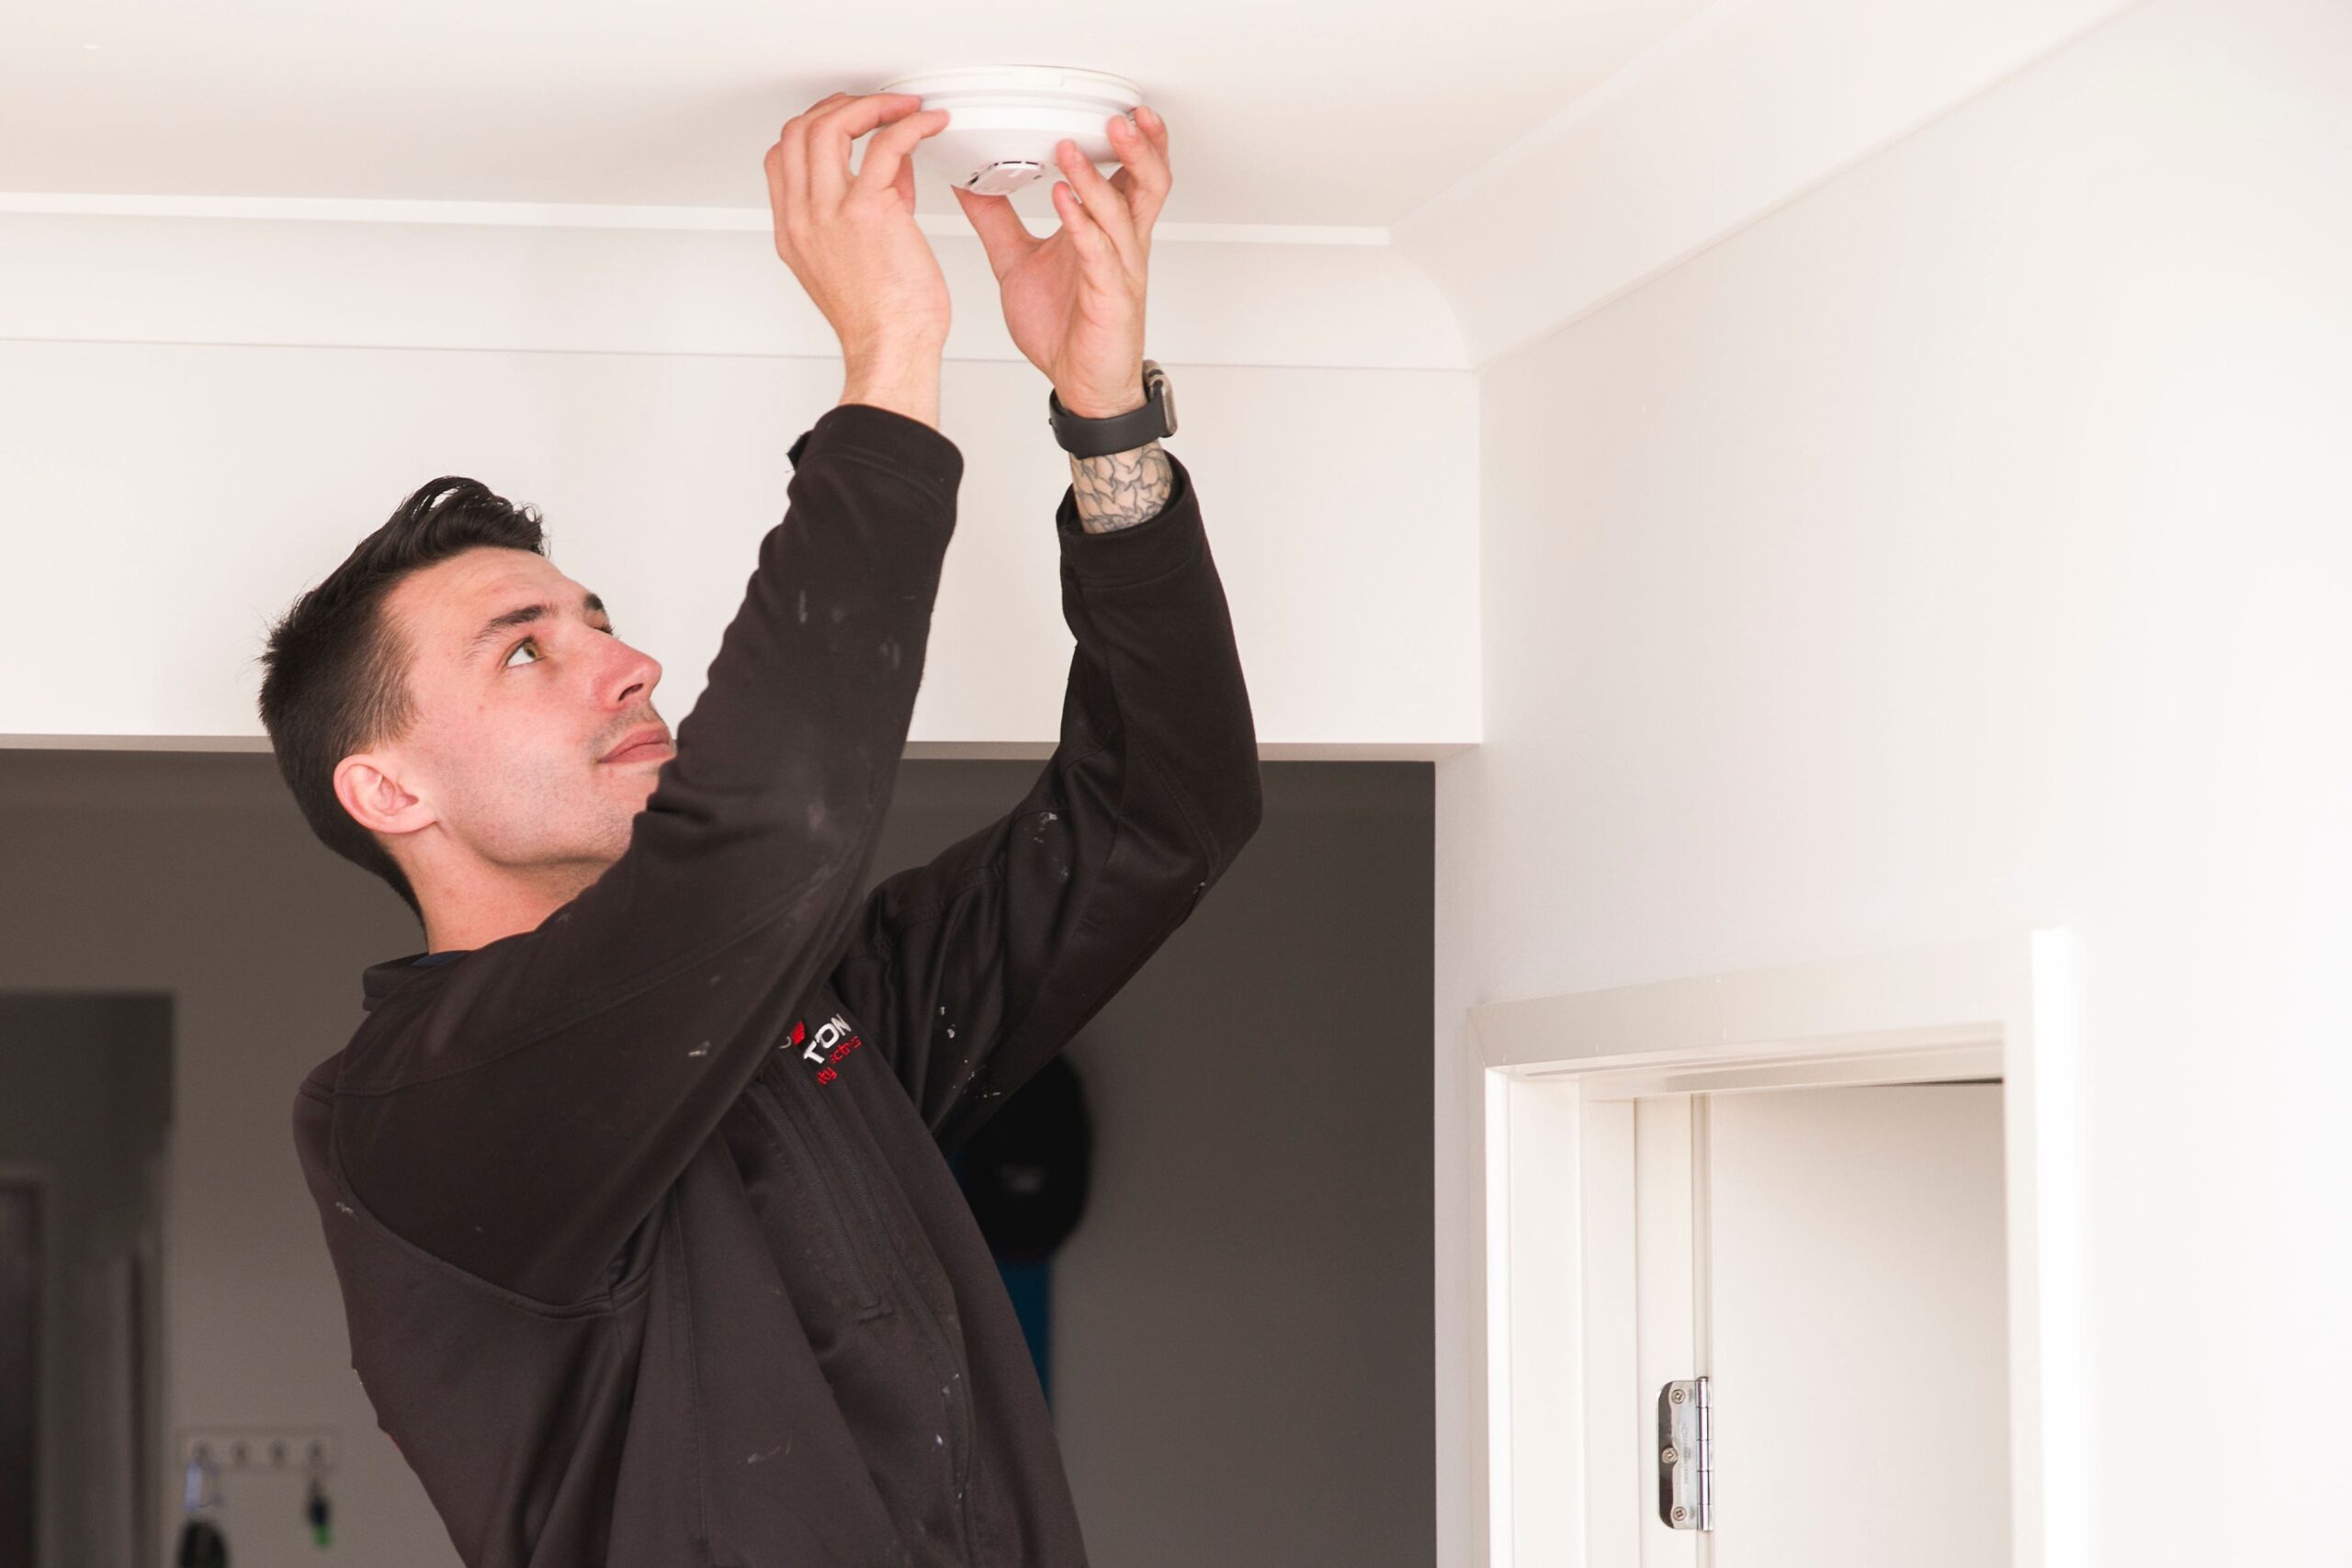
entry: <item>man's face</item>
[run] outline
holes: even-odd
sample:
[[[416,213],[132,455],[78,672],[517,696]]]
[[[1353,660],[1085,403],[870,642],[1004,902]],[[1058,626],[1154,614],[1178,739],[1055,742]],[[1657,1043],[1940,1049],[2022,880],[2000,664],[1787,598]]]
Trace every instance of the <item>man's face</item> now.
[[[396,587],[385,606],[412,656],[408,682],[417,717],[409,736],[383,754],[394,758],[401,786],[427,809],[419,820],[443,836],[429,851],[532,875],[592,877],[620,856],[671,749],[669,730],[651,705],[662,666],[618,638],[598,599],[535,552],[485,546],[412,573]],[[656,727],[658,743],[613,756],[616,747]]]

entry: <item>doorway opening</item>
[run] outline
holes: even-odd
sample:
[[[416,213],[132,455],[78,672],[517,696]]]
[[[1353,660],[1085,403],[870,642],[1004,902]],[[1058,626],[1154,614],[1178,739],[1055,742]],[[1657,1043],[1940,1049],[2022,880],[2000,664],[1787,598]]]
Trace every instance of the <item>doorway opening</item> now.
[[[2084,1468],[2072,946],[2063,929],[1486,1005],[1472,1011],[1487,1072],[1490,1501],[1496,1563],[1822,1564],[1876,1543],[1855,1560],[2043,1565],[2080,1560]],[[1921,1423],[1944,1428],[1949,1449],[1917,1447]],[[1704,1404],[1706,1420],[1674,1425],[1678,1404]]]

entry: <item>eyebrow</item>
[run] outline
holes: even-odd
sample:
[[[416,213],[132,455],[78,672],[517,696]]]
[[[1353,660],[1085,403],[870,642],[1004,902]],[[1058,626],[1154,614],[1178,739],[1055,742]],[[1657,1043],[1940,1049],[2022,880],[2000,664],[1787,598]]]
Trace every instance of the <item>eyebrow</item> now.
[[[551,604],[543,602],[519,606],[494,616],[479,630],[467,646],[463,657],[469,660],[501,634],[515,626],[536,622],[556,613],[556,607]],[[609,614],[598,594],[591,592],[584,595],[581,604],[584,611],[605,615],[608,627],[612,622]]]

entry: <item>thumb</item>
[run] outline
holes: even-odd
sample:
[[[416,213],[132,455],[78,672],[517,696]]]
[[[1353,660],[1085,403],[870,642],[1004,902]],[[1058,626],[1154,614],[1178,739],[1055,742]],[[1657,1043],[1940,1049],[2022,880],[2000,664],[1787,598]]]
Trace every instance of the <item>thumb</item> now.
[[[1030,232],[1006,196],[975,196],[960,186],[950,186],[979,237],[996,278],[1001,280],[1008,271],[1040,243],[1037,237]]]

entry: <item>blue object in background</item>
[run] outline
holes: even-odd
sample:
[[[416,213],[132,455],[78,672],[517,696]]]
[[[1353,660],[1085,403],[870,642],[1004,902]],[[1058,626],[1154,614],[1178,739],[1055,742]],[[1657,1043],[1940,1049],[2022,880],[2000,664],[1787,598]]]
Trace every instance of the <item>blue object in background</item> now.
[[[1051,1399],[1050,1365],[1050,1258],[1023,1263],[995,1257],[997,1267],[1019,1319],[1032,1360],[1050,1408]],[[961,1183],[964,1179],[964,1156],[961,1149],[948,1156],[948,1163]]]
[[[1057,1055],[1031,1076],[947,1156],[1016,1313],[1040,1387],[1050,1407],[1050,1258],[1079,1224],[1089,1194],[1092,1136],[1079,1075],[1065,1056]]]
[[[1038,1377],[1049,1406],[1051,1403],[1049,1340],[1051,1260],[1018,1264],[999,1258],[998,1267],[1021,1323]]]

